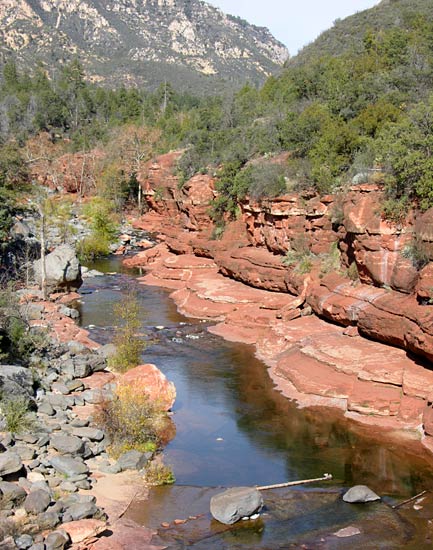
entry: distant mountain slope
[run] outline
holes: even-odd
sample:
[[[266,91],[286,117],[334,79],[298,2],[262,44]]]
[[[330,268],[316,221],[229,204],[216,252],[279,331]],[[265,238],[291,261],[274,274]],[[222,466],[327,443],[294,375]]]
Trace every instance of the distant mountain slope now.
[[[22,67],[33,67],[38,60],[50,67],[78,56],[93,79],[110,85],[139,84],[151,89],[165,80],[171,81],[176,87],[201,92],[200,87],[213,91],[224,86],[239,85],[246,81],[261,83],[281,66],[288,57],[287,49],[273,37],[266,28],[253,26],[241,19],[228,15],[200,0],[1,0],[0,5],[0,52],[5,60],[13,56]]]
[[[419,17],[423,17],[427,21],[433,21],[433,0],[383,0],[377,6],[357,13],[342,20],[337,20],[332,27],[324,32],[315,40],[300,51],[298,55],[291,58],[287,64],[292,66],[306,63],[323,55],[340,55],[352,48],[358,52],[362,51],[363,45],[363,38],[367,31],[379,32],[393,27],[404,28],[414,13]]]

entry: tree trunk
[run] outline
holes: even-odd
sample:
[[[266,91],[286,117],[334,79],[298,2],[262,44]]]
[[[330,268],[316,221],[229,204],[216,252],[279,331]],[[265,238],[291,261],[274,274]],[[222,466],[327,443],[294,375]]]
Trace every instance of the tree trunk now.
[[[47,292],[46,269],[46,261],[45,246],[46,248],[45,239],[45,214],[42,206],[40,206],[39,211],[41,218],[41,232],[40,236],[41,256],[41,288],[43,299],[46,300],[47,298]]]

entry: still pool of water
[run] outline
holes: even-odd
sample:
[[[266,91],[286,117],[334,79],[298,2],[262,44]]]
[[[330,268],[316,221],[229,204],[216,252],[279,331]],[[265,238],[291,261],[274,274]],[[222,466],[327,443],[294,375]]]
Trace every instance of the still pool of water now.
[[[95,263],[92,267],[113,274],[87,280],[82,289],[81,324],[91,328],[92,336],[101,343],[110,342],[115,329],[114,303],[122,300],[129,285],[139,289],[139,298],[142,314],[143,331],[149,335],[149,345],[143,356],[144,361],[156,364],[176,386],[178,396],[172,415],[176,426],[176,436],[165,449],[165,462],[172,465],[177,481],[175,486],[155,489],[149,502],[143,504],[139,498],[129,511],[131,517],[155,529],[163,522],[208,512],[209,498],[218,488],[243,485],[264,485],[291,480],[320,477],[326,472],[333,473],[335,482],[322,485],[324,491],[268,492],[266,502],[269,516],[266,529],[262,520],[253,526],[242,525],[229,531],[212,526],[208,516],[160,535],[166,544],[169,537],[173,548],[283,548],[281,540],[305,538],[327,526],[339,526],[358,518],[374,527],[383,511],[376,514],[341,504],[339,487],[363,483],[390,499],[406,498],[433,486],[433,473],[420,444],[415,441],[403,446],[380,432],[345,419],[341,412],[328,409],[301,409],[275,391],[264,365],[255,358],[252,347],[230,343],[208,333],[206,323],[185,318],[178,314],[166,291],[154,287],[138,286],[135,272],[123,270],[118,259],[114,258]],[[409,528],[393,528],[400,541],[410,539]],[[387,516],[381,524],[392,526],[394,519]],[[287,527],[287,515],[299,518]],[[330,543],[324,538],[327,549]]]

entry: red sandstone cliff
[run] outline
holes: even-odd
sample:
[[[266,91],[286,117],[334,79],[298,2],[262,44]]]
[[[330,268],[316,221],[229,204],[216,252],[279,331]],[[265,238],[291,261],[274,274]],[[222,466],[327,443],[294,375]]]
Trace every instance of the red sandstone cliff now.
[[[137,224],[149,230],[160,232],[165,243],[133,259],[131,263],[145,266],[151,271],[145,278],[146,283],[166,286],[174,290],[173,296],[180,310],[190,315],[221,321],[213,330],[229,338],[256,344],[258,354],[271,366],[271,374],[284,392],[305,402],[340,406],[348,414],[381,417],[381,422],[396,427],[422,428],[425,435],[433,434],[433,376],[429,361],[433,359],[433,307],[428,304],[433,291],[433,262],[418,271],[407,254],[415,240],[426,255],[433,254],[433,212],[416,217],[413,213],[405,225],[390,224],[382,219],[379,210],[382,192],[376,185],[353,185],[344,196],[289,195],[259,202],[243,201],[240,219],[229,224],[220,240],[212,239],[212,223],[207,212],[215,194],[212,177],[197,175],[180,188],[171,168],[179,154],[173,153],[159,158],[148,166],[148,178],[145,185],[149,211]],[[301,272],[297,261],[288,266],[283,263],[287,250],[295,250],[295,258],[308,257],[309,272]],[[421,359],[413,360],[406,352],[415,354]]]

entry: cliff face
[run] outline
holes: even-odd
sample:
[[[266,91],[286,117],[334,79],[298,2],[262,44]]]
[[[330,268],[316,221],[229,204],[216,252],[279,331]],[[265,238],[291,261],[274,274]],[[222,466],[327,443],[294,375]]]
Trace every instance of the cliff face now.
[[[207,210],[215,194],[212,178],[198,175],[179,190],[175,177],[165,178],[173,153],[152,163],[146,183],[150,212],[138,223],[144,228],[162,232],[164,244],[134,259],[134,264],[146,266],[151,272],[145,279],[146,283],[167,286],[175,291],[172,295],[180,310],[188,314],[220,321],[213,331],[228,338],[256,344],[258,355],[270,365],[273,378],[284,393],[305,403],[339,406],[349,415],[362,416],[367,422],[371,416],[385,425],[416,429],[422,425],[427,444],[433,448],[429,437],[433,434],[433,375],[429,362],[433,360],[433,307],[430,302],[433,285],[431,261],[421,269],[416,269],[417,248],[423,251],[424,262],[432,254],[431,212],[409,218],[405,226],[386,223],[378,212],[381,190],[373,185],[355,185],[343,196],[286,196],[257,203],[243,202],[241,219],[228,225],[221,239],[215,239]],[[288,249],[297,261],[283,262]]]
[[[228,15],[200,0],[112,0],[105,2],[98,0],[6,0],[0,4],[0,53],[15,56],[22,65],[33,66],[39,58],[50,68],[77,55],[85,65],[88,73],[95,80],[117,85],[135,83],[153,88],[166,79],[181,88],[193,89],[200,85],[210,89],[225,81],[248,82],[262,83],[266,77],[280,67],[288,57],[288,51],[265,28],[253,26],[242,20]]]

